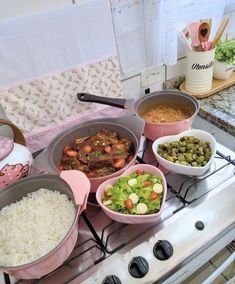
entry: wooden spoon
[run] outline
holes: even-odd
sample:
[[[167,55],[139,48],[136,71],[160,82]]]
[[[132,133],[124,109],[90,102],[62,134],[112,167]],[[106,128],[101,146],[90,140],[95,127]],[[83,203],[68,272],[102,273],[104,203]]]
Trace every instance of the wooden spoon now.
[[[213,48],[214,48],[216,44],[217,44],[221,37],[229,21],[229,18],[225,16],[224,16],[217,31],[215,36],[213,40],[212,47]]]
[[[205,42],[207,42],[209,40],[210,32],[210,26],[208,22],[202,22],[199,27],[198,30],[198,36],[200,43]]]
[[[198,29],[198,37],[201,43],[202,42],[208,41],[210,34],[211,30],[210,32],[210,27],[209,23],[205,22],[201,23]]]

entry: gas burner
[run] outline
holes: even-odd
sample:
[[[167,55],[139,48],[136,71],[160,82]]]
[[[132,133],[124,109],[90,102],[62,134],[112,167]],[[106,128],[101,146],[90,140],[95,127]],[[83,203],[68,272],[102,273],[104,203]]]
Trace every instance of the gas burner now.
[[[178,283],[188,275],[192,269],[187,267],[191,260],[195,260],[192,266],[195,271],[202,264],[203,260],[214,255],[207,249],[215,246],[213,253],[224,247],[233,240],[235,232],[234,206],[224,206],[223,199],[228,204],[235,203],[233,190],[235,181],[234,175],[235,167],[235,153],[219,144],[216,156],[209,170],[203,175],[199,177],[190,177],[168,172],[165,172],[168,188],[165,205],[162,213],[158,220],[152,224],[132,225],[123,224],[110,220],[96,203],[95,192],[89,195],[87,208],[80,219],[79,228],[79,236],[77,245],[70,257],[63,265],[50,274],[36,280],[18,280],[17,283],[26,284],[68,283],[72,284],[83,283],[95,284],[100,283],[131,283],[131,279],[142,277],[146,283],[158,282],[163,284],[163,279],[170,278],[172,282],[165,283]],[[144,141],[144,147],[140,152],[137,158],[137,163],[148,163],[158,166],[157,162],[151,154],[151,141]],[[187,269],[182,272],[179,264],[183,261]],[[216,214],[217,221],[221,219],[220,223],[212,224]],[[179,270],[179,274],[175,273],[173,279],[170,272]],[[12,283],[6,274],[6,284]],[[154,275],[154,279],[149,280],[150,275]],[[158,259],[159,255],[166,260]],[[226,189],[226,195],[222,194]],[[204,239],[207,243],[201,243]],[[224,229],[219,232],[220,227]],[[217,209],[213,211],[215,205]],[[199,258],[196,262],[197,254]],[[181,251],[180,256],[177,252]]]
[[[88,197],[88,202],[87,200],[88,204],[95,206],[98,206],[99,208],[99,205],[96,199],[96,193],[95,192],[91,192]]]

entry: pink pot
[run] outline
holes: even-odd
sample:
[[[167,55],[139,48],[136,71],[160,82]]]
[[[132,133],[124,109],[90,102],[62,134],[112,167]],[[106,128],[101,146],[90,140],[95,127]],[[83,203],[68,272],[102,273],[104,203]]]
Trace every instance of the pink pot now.
[[[106,129],[114,131],[118,133],[120,137],[126,138],[132,142],[134,147],[134,153],[133,157],[129,163],[124,167],[111,174],[105,176],[93,178],[89,178],[91,185],[91,192],[95,192],[100,184],[106,180],[113,177],[118,176],[122,173],[129,167],[135,164],[136,157],[139,151],[141,137],[143,130],[144,125],[143,121],[139,120],[138,117],[132,115],[130,116],[125,116],[117,118],[109,118],[97,119],[93,120],[77,125],[70,129],[65,131],[58,135],[42,153],[38,155],[34,161],[35,167],[42,169],[49,172],[55,172],[59,173],[59,170],[58,170],[62,156],[63,150],[65,145],[73,143],[77,137],[83,137],[95,135],[98,131],[102,129]]]
[[[152,141],[154,141],[159,138],[162,137],[170,135],[175,135],[187,130],[190,130],[192,127],[193,122],[196,115],[196,113],[194,113],[194,115],[187,119],[174,123],[162,123],[160,124],[148,122],[146,120],[145,125],[144,132],[144,136],[149,138]]]
[[[152,165],[146,164],[139,164],[132,166],[129,168],[124,172],[123,172],[121,176],[112,178],[107,180],[100,185],[97,190],[96,194],[96,198],[98,203],[104,212],[109,218],[121,223],[136,224],[151,223],[156,221],[160,216],[163,210],[165,202],[167,191],[167,186],[165,178],[163,174],[159,169]],[[102,203],[102,197],[103,197],[106,186],[110,184],[114,184],[120,177],[128,175],[131,173],[136,171],[137,170],[142,170],[151,174],[158,175],[161,177],[164,190],[163,195],[160,211],[154,214],[143,215],[139,215],[123,214],[111,210]]]
[[[194,120],[199,110],[199,104],[197,100],[192,96],[186,94],[182,92],[171,90],[163,91],[154,92],[143,97],[135,102],[135,101],[130,100],[101,97],[84,93],[79,93],[77,96],[80,101],[87,102],[92,102],[110,105],[121,108],[129,109],[135,112],[137,116],[141,120],[145,123],[144,130],[144,136],[153,141],[160,137],[168,135],[174,135],[191,128]],[[173,123],[156,123],[147,121],[142,118],[142,114],[146,112],[151,106],[161,104],[167,104],[169,103],[172,105],[177,105],[189,111],[191,115],[188,119]]]
[[[25,196],[30,192],[36,191],[40,188],[45,188],[53,190],[57,190],[67,195],[74,203],[77,208],[76,215],[70,229],[62,241],[52,250],[49,253],[34,261],[23,265],[12,267],[6,267],[0,266],[1,271],[20,279],[32,279],[39,278],[49,273],[61,265],[70,255],[77,241],[78,233],[78,219],[80,214],[86,207],[87,198],[90,191],[90,183],[86,175],[79,171],[73,170],[69,171],[65,171],[61,172],[60,176],[51,174],[47,174],[34,176],[25,178],[18,182],[4,189],[0,193],[0,208],[15,202]]]

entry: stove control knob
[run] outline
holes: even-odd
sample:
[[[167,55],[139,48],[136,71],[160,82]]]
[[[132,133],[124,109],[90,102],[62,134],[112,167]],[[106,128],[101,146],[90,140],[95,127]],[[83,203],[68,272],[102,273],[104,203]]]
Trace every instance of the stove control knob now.
[[[109,275],[103,280],[102,284],[121,284],[121,282],[119,278],[117,276],[113,275]]]
[[[160,240],[154,245],[153,252],[154,254],[157,259],[162,260],[166,260],[170,258],[172,256],[173,252],[173,248],[170,242],[166,240]]]
[[[202,221],[198,221],[195,223],[195,227],[199,230],[203,230],[204,228],[204,223]]]
[[[129,272],[131,275],[132,276],[136,278],[142,278],[147,274],[149,270],[149,266],[147,260],[144,258],[140,256],[136,257],[134,257],[129,264]]]

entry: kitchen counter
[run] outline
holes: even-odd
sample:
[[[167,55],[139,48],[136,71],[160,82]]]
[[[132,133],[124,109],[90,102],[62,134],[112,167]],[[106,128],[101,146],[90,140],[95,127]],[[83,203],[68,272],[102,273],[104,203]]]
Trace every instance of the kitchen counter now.
[[[235,85],[234,85],[224,90],[219,92],[218,92],[208,97],[199,100],[200,106],[199,116],[203,118],[217,126],[231,135],[235,136]]]
[[[199,116],[205,120],[211,123],[224,131],[229,134],[235,137],[235,84],[206,98],[199,99],[200,107]],[[163,88],[166,89],[179,88],[180,84],[185,80],[184,76],[180,76],[170,80],[164,81]]]

